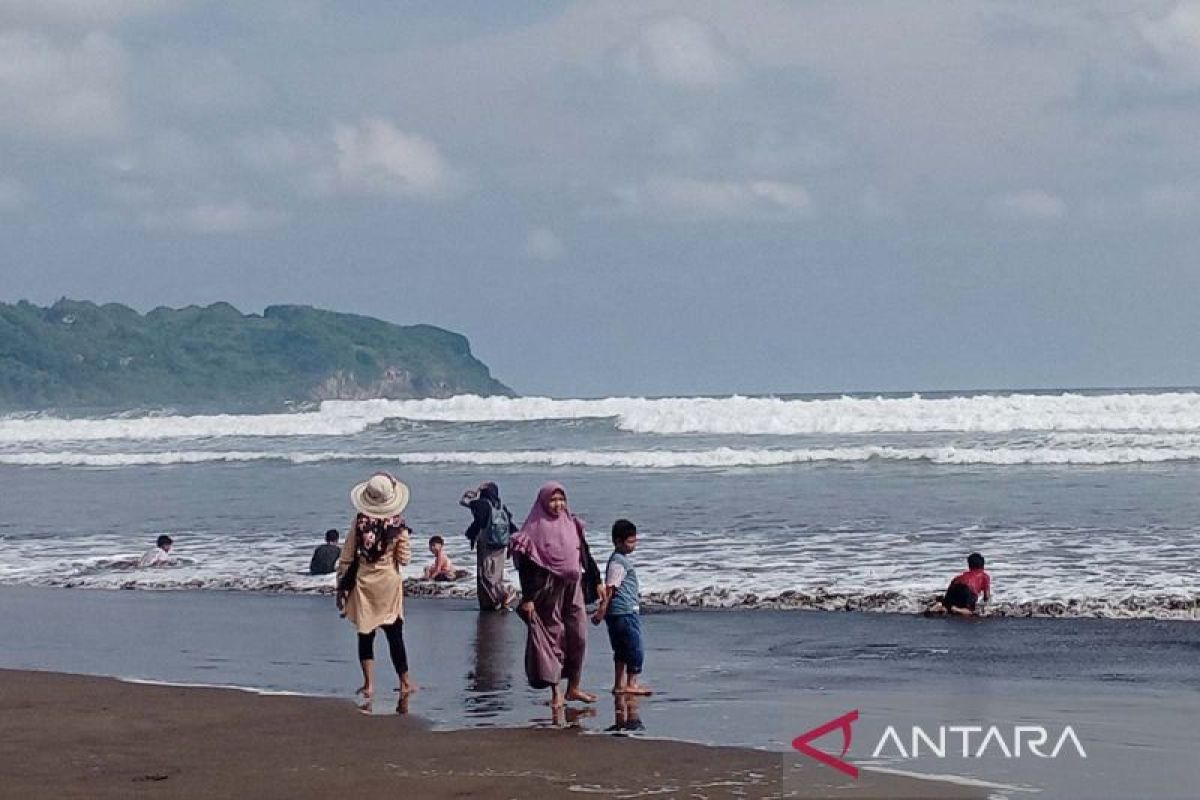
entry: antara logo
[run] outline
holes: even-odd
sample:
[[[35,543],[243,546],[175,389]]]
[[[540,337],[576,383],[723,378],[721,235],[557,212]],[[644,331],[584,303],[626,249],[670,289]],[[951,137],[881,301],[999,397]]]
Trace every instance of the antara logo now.
[[[794,749],[855,779],[859,776],[859,769],[844,759],[852,743],[852,725],[859,719],[859,711],[855,709],[795,738],[792,743]],[[842,732],[843,744],[840,755],[836,757],[815,748],[809,743],[839,728]]]
[[[934,735],[921,726],[912,726],[906,739],[894,726],[888,725],[872,753],[871,758],[892,755],[905,759],[923,757],[944,758],[958,756],[965,758],[1001,757],[1009,759],[1031,757],[1055,759],[1065,750],[1069,756],[1072,749],[1079,758],[1087,758],[1086,752],[1071,726],[1066,726],[1055,736],[1043,725],[1019,725],[1010,727],[969,725],[943,725],[933,729]],[[853,740],[853,724],[859,720],[859,710],[855,709],[798,736],[791,742],[794,749],[855,779],[859,776],[859,769],[845,759]],[[814,748],[812,742],[838,730],[842,732],[842,748],[838,756]]]

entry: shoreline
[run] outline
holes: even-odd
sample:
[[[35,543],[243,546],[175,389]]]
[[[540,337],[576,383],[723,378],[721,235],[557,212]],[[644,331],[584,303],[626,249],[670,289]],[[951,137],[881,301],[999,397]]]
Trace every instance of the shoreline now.
[[[933,592],[916,600],[895,591],[855,594],[841,592],[786,590],[774,595],[739,594],[717,587],[704,587],[696,590],[660,590],[643,592],[641,604],[644,613],[661,614],[695,611],[756,611],[855,613],[873,615],[920,616],[941,595]],[[1178,594],[1161,593],[1149,595],[1135,595],[1113,600],[1086,599],[992,602],[984,619],[1054,620],[1100,620],[1118,622],[1200,622],[1200,593],[1190,597]],[[114,586],[82,585],[67,580],[60,582],[20,582],[0,584],[0,588],[25,588],[57,590],[116,592],[207,592],[273,596],[334,596],[333,586],[286,586],[276,582],[261,586],[202,583],[175,585],[140,585],[133,581]],[[475,601],[473,578],[469,576],[458,583],[431,582],[411,577],[404,578],[405,597],[435,600]],[[299,577],[308,578],[307,573],[297,573]]]
[[[1200,709],[1193,659],[1200,629],[1185,622],[1081,620],[1069,625],[1036,619],[972,620],[861,613],[680,609],[646,615],[647,677],[656,695],[639,701],[635,716],[607,693],[612,678],[611,655],[602,632],[591,629],[583,684],[603,698],[575,723],[590,738],[600,738],[634,720],[637,740],[747,749],[776,760],[790,756],[832,779],[841,774],[792,750],[794,737],[856,708],[860,713],[848,758],[865,772],[881,768],[988,789],[993,796],[1017,797],[1035,786],[1047,797],[1180,797],[1193,782],[1194,716]],[[108,677],[136,691],[228,692],[253,703],[263,699],[329,702],[355,714],[351,691],[359,684],[353,627],[338,617],[327,597],[281,593],[193,591],[83,591],[1,587],[0,668]],[[409,598],[404,632],[414,679],[421,687],[405,708],[413,725],[418,715],[434,732],[515,734],[555,727],[544,693],[528,688],[523,674],[524,627],[513,614],[479,613],[468,600]],[[877,749],[885,726],[1030,725],[1072,726],[1087,749],[1088,761],[1046,762],[997,758],[930,758]],[[371,718],[394,717],[398,707],[389,682],[381,682]],[[377,641],[377,672],[386,680],[390,666]],[[837,754],[836,733],[818,747]]]
[[[848,783],[774,752],[624,736],[585,735],[572,728],[502,728],[432,732],[417,718],[401,715],[363,715],[348,701],[327,698],[252,695],[238,690],[137,684],[111,678],[0,669],[0,740],[6,753],[5,791],[23,797],[311,797],[403,789],[423,798],[482,797],[575,797],[584,794],[762,798],[773,797],[983,798],[982,788],[866,771],[858,782]]]

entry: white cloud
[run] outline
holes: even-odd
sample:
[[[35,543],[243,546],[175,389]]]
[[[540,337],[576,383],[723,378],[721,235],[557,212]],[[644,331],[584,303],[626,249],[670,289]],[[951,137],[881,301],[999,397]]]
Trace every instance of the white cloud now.
[[[993,197],[988,204],[990,212],[996,217],[1008,219],[1041,220],[1055,220],[1064,217],[1067,212],[1066,203],[1060,198],[1041,190],[1025,190],[1007,193]]]
[[[623,69],[636,76],[647,76],[666,85],[696,90],[716,88],[735,82],[741,71],[741,66],[719,34],[709,26],[688,17],[672,17],[655,21],[641,31],[636,42],[619,55],[618,62]]]
[[[655,213],[674,218],[696,220],[742,219],[794,219],[808,216],[814,211],[810,193],[800,184],[769,180],[745,181],[715,181],[686,178],[657,177],[649,180],[637,187],[627,188],[617,192],[617,198],[624,210],[634,213]]]
[[[448,194],[453,187],[454,175],[435,144],[419,135],[402,131],[386,120],[371,117],[356,124],[336,124],[333,136],[335,151],[331,189],[347,193],[378,194],[418,197],[439,197]]]
[[[93,28],[119,22],[124,19],[164,11],[180,5],[180,0],[4,0],[0,5],[0,21],[23,26],[44,24]]]
[[[561,239],[550,229],[543,227],[538,227],[529,231],[525,245],[525,252],[528,257],[538,260],[548,262],[557,260],[563,256],[565,249]]]
[[[1193,61],[1200,58],[1200,3],[1195,0],[1186,0],[1177,4],[1166,14],[1159,17],[1141,19],[1136,27],[1149,46],[1162,57],[1170,59],[1181,59]]]
[[[27,205],[30,195],[21,182],[15,179],[0,176],[0,212],[8,212],[19,211]]]
[[[1155,218],[1168,218],[1191,217],[1200,212],[1200,193],[1196,188],[1171,184],[1163,184],[1147,188],[1142,195],[1142,208],[1148,216]]]
[[[126,124],[124,88],[127,60],[126,53],[118,42],[105,34],[92,33],[72,45],[62,46],[43,35],[26,31],[0,32],[0,131],[33,138],[49,137],[63,141],[111,138],[123,131]]]
[[[280,210],[253,206],[243,200],[239,199],[224,203],[203,203],[184,208],[147,210],[138,215],[138,221],[146,230],[197,234],[228,234],[250,232],[278,227],[288,222],[288,215]]]

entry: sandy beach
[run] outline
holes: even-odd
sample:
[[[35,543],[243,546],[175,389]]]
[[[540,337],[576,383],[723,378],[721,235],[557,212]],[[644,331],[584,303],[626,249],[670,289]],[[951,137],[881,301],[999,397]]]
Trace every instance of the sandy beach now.
[[[486,776],[526,771],[544,783],[533,797],[581,786],[651,788],[708,783],[704,796],[820,796],[823,787],[840,796],[929,797],[930,786],[894,780],[888,769],[940,778],[948,795],[1061,798],[1190,797],[1194,786],[1197,700],[1194,661],[1200,630],[1190,623],[1089,620],[932,620],[904,615],[773,611],[686,611],[646,614],[648,679],[657,692],[637,708],[637,731],[610,735],[621,719],[606,686],[612,675],[606,640],[591,636],[584,686],[603,695],[591,715],[578,717],[559,730],[541,694],[526,687],[522,667],[523,626],[514,615],[479,614],[469,602],[412,598],[407,604],[406,638],[419,691],[399,718],[386,658],[380,662],[381,691],[368,718],[355,707],[352,694],[358,679],[351,627],[338,618],[328,597],[235,592],[123,592],[2,587],[0,593],[0,674],[2,763],[22,765],[18,782],[86,775],[89,761],[65,761],[82,752],[101,761],[125,791],[144,775],[173,775],[154,786],[209,780],[211,797],[238,768],[262,773],[245,779],[283,787],[263,764],[287,763],[291,774],[354,763],[353,747],[341,739],[363,734],[404,774],[452,770],[476,796],[531,796],[525,793],[490,795]],[[872,757],[885,725],[1073,725],[1088,759],[926,758]],[[792,738],[854,708],[862,712],[847,759],[863,769],[856,782],[790,749]],[[85,674],[162,684],[238,687],[286,696],[61,677],[50,673]],[[837,754],[837,732],[817,744]],[[65,787],[54,796],[96,796]],[[458,778],[430,784],[453,791]],[[640,754],[613,767],[614,755]],[[171,765],[190,764],[187,774],[170,772]],[[469,755],[483,750],[496,754],[482,761]],[[757,784],[746,780],[747,770],[764,776]]]
[[[795,791],[799,778],[784,783],[785,758],[778,754],[739,748],[720,748],[665,741],[583,735],[576,728],[502,729],[431,732],[417,717],[362,714],[347,701],[289,696],[265,696],[240,691],[133,684],[105,678],[0,670],[0,751],[5,768],[0,794],[6,797],[106,798],[289,797],[369,796],[390,791],[423,798],[628,797],[754,798],[779,797],[975,797],[983,795],[959,786],[869,774],[852,787],[823,780],[815,770],[805,769],[805,789]]]

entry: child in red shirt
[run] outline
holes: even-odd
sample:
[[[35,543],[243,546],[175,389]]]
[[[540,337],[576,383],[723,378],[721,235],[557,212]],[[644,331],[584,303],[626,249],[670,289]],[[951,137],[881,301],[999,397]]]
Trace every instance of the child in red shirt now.
[[[951,582],[946,592],[940,601],[942,608],[948,613],[967,616],[978,615],[978,601],[991,602],[991,582],[989,574],[984,570],[985,560],[981,554],[973,553],[967,558],[968,570],[955,577]]]

